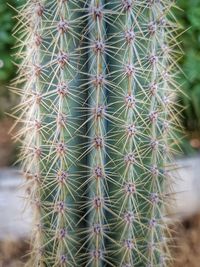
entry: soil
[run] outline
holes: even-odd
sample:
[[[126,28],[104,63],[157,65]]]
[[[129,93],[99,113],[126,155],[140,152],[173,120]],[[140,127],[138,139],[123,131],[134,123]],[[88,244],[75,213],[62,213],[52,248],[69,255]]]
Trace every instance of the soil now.
[[[173,233],[175,232],[175,246],[172,246],[172,255],[175,260],[173,267],[200,267],[200,214],[197,214],[183,221],[181,225],[179,224],[172,229]],[[26,261],[27,257],[23,256],[28,253],[29,248],[28,244],[29,243],[22,239],[17,241],[8,240],[5,242],[0,242],[0,267],[23,267]]]
[[[3,119],[0,119],[0,167],[8,166],[13,164],[16,160],[16,155],[17,153],[16,148],[16,144],[13,143],[12,137],[15,133],[16,128],[12,131],[12,135],[10,132],[11,128],[12,127],[14,123],[13,119],[7,117]]]
[[[23,256],[26,255],[28,252],[29,248],[28,244],[25,240],[21,239],[19,240],[11,240],[1,241],[0,244],[0,267],[23,267],[25,264],[27,257]]]
[[[174,266],[172,267],[200,267],[200,214],[197,214],[183,221],[182,225],[176,226],[176,243],[174,249],[172,250],[172,254],[174,258],[175,262]]]

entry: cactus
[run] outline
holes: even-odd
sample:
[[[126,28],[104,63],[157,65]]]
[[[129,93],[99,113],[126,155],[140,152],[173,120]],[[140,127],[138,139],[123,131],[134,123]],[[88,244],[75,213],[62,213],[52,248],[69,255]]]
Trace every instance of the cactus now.
[[[22,143],[21,156],[22,166],[25,176],[29,202],[34,213],[31,256],[27,266],[85,266],[96,267],[111,266],[132,267],[168,266],[171,260],[168,245],[167,207],[170,203],[169,188],[172,184],[173,178],[170,173],[173,166],[172,156],[173,150],[172,146],[175,136],[174,128],[177,123],[175,103],[175,93],[178,88],[174,78],[176,71],[175,33],[177,26],[172,13],[173,1],[147,0],[138,1],[128,0],[79,0],[30,0],[19,9],[19,22],[16,26],[16,32],[20,33],[18,57],[21,61],[18,78],[11,89],[21,96],[21,101],[15,110],[15,115],[23,126],[15,138]]]

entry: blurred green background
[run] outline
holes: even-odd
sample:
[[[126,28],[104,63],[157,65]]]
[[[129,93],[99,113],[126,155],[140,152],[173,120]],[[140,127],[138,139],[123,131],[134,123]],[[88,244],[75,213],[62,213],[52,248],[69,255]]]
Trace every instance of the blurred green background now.
[[[12,35],[12,31],[16,22],[15,16],[16,16],[15,8],[16,8],[20,5],[26,1],[24,0],[0,0],[0,120],[5,116],[5,112],[9,111],[13,105],[13,101],[16,101],[15,96],[9,92],[7,85],[9,84],[12,79],[16,76],[16,72],[17,68],[14,62],[15,60],[13,55],[14,53],[14,48],[16,40]]]
[[[181,27],[180,31],[180,35],[178,39],[181,48],[184,53],[182,57],[179,61],[179,64],[182,70],[178,78],[178,81],[184,93],[179,95],[179,100],[184,108],[180,115],[181,122],[184,128],[184,132],[182,136],[180,136],[181,142],[181,147],[184,153],[188,155],[200,150],[200,0],[177,0],[177,5],[180,9],[175,9],[175,15]],[[9,6],[10,5],[17,9],[17,6],[22,4],[25,0],[9,0],[9,5],[8,6],[7,0],[0,0],[0,90],[0,129],[4,127],[4,131],[8,131],[8,128],[12,125],[12,121],[8,121],[8,116],[5,122],[5,112],[9,112],[17,100],[15,96],[9,92],[8,88],[6,87],[15,76],[16,74],[16,67],[13,62],[15,40],[11,33],[16,21],[14,17],[17,13]],[[13,155],[8,163],[9,165],[14,159]],[[2,135],[2,130],[0,130],[0,140]],[[12,155],[15,148],[11,148]],[[6,142],[10,142],[10,136]],[[1,147],[1,140],[0,142],[0,149]]]
[[[181,100],[184,107],[186,107],[185,111],[183,112],[184,116],[184,125],[187,130],[192,131],[200,131],[200,0],[188,0],[190,1],[183,0],[179,0],[177,5],[184,10],[177,12],[177,18],[182,27],[182,28],[186,30],[180,37],[179,40],[181,43],[182,50],[184,51],[184,55],[181,61],[180,60],[181,67],[185,75],[181,75],[180,80],[183,82],[182,87],[184,91],[190,98],[182,97]]]
[[[15,75],[15,69],[13,63],[12,65],[11,50],[14,45],[15,39],[12,37],[11,32],[14,25],[14,22],[13,17],[15,14],[14,10],[9,7],[8,2],[4,0],[0,0],[0,26],[1,24],[0,31],[0,80],[1,84],[3,84],[10,81],[9,80]],[[10,0],[9,3],[10,5],[14,5],[16,8],[16,3],[19,3],[18,2],[14,0]]]
[[[182,71],[181,71],[179,75],[178,81],[184,94],[180,94],[179,97],[183,110],[180,115],[183,126],[185,131],[184,136],[182,140],[181,147],[185,154],[190,154],[194,153],[200,149],[200,0],[177,0],[177,5],[179,9],[176,9],[175,14],[177,20],[181,27],[180,31],[180,35],[178,41],[183,52],[182,58],[179,60],[179,64]]]

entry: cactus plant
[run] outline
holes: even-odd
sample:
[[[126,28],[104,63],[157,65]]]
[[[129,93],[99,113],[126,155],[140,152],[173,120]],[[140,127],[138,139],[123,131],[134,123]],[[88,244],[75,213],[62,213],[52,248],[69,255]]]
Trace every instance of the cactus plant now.
[[[21,95],[21,101],[15,110],[18,121],[23,123],[23,127],[15,137],[22,142],[21,158],[23,170],[25,174],[28,198],[34,213],[31,257],[28,266],[88,266],[92,267],[115,266],[127,267],[136,266],[168,266],[170,259],[168,244],[167,217],[166,213],[170,200],[169,188],[172,184],[173,178],[170,173],[173,163],[171,155],[173,151],[172,146],[175,136],[173,129],[176,123],[175,93],[178,87],[174,79],[176,67],[175,33],[177,28],[171,9],[176,5],[172,1],[146,0],[139,1],[127,0],[65,0],[30,0],[19,9],[19,23],[15,29],[21,33],[18,56],[21,60],[18,77],[12,90]]]

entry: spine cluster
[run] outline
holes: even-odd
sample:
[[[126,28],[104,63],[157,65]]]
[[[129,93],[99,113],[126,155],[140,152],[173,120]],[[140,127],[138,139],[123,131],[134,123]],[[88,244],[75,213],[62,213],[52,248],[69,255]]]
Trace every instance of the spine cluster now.
[[[66,266],[102,267],[106,266],[133,267],[167,267],[170,260],[167,229],[167,207],[170,202],[169,190],[173,180],[169,171],[173,168],[171,155],[173,151],[171,147],[175,137],[174,128],[177,123],[176,110],[174,103],[177,86],[174,77],[176,71],[174,34],[177,28],[175,23],[171,22],[173,1],[147,0],[87,0],[29,0],[19,11],[20,18],[17,27],[21,35],[19,56],[21,60],[20,73],[13,90],[21,96],[21,102],[16,108],[16,117],[24,126],[15,137],[22,142],[21,158],[26,179],[27,193],[34,212],[34,220],[32,240],[32,256],[27,266]]]
[[[85,121],[87,125],[87,130],[86,135],[88,140],[83,149],[83,156],[87,156],[86,174],[81,186],[86,186],[85,194],[85,198],[83,206],[86,210],[81,220],[85,221],[85,229],[82,231],[83,233],[84,246],[86,251],[82,258],[83,266],[103,266],[102,260],[104,256],[105,243],[104,232],[106,217],[105,211],[106,207],[105,193],[106,189],[105,164],[106,157],[105,150],[106,122],[105,123],[106,109],[106,60],[105,53],[106,45],[105,40],[106,28],[104,17],[104,12],[103,8],[104,4],[104,0],[92,0],[87,2],[86,9],[86,15],[88,26],[86,29],[86,44],[83,45],[87,51],[88,64],[87,73],[85,73],[87,84],[87,98],[84,103],[84,108],[87,112],[87,117]],[[85,231],[88,235],[84,235]]]

